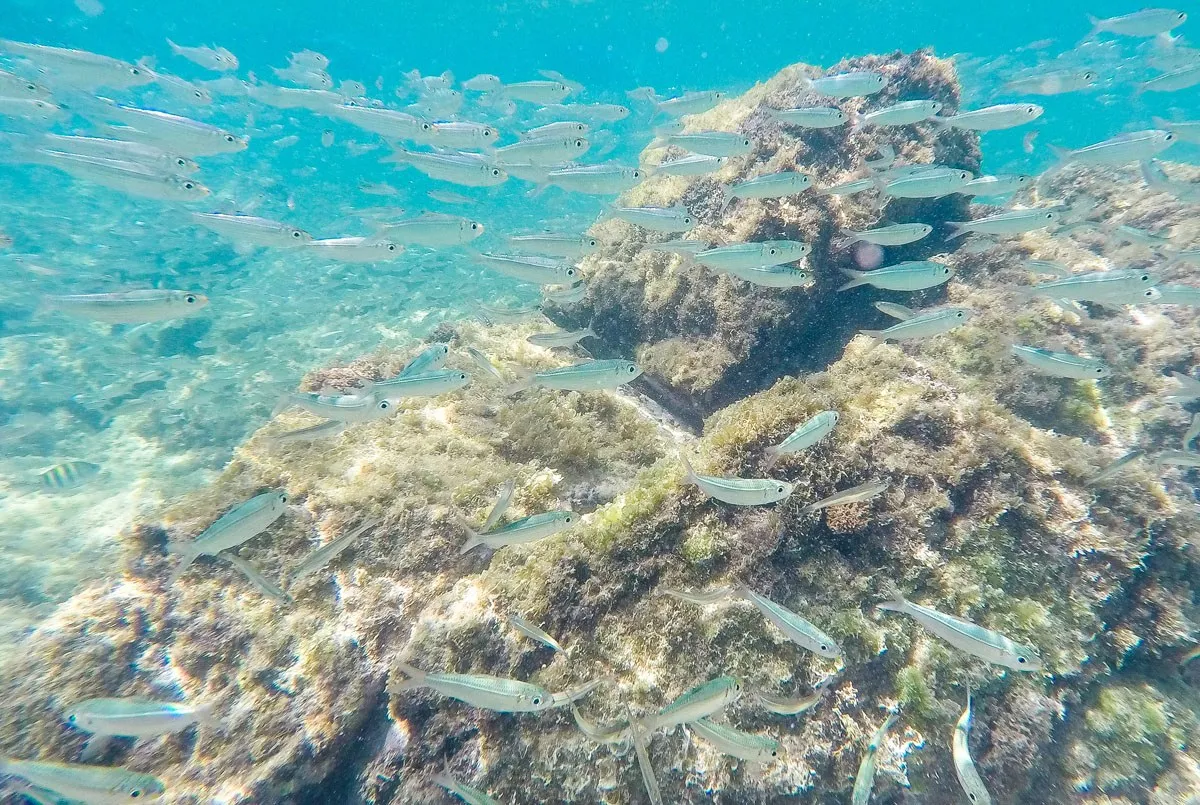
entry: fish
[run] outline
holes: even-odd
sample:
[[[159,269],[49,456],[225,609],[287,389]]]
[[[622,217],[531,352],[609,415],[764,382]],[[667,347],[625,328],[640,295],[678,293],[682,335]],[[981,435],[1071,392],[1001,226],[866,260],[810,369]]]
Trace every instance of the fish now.
[[[1144,450],[1136,449],[1127,453],[1104,467],[1093,475],[1082,481],[1084,486],[1093,486],[1116,475],[1124,468],[1144,454]]]
[[[704,241],[689,239],[674,239],[657,243],[647,244],[647,249],[651,251],[656,251],[684,255],[695,255],[709,248],[707,243]]]
[[[1055,276],[1061,278],[1066,278],[1072,276],[1071,270],[1062,264],[1051,261],[1035,260],[1026,260],[1021,264],[1028,270],[1036,274]]]
[[[877,190],[879,187],[879,180],[874,177],[868,177],[852,180],[817,190],[821,194],[838,196],[851,195],[872,190]]]
[[[678,590],[664,587],[661,592],[666,595],[701,605],[708,605],[732,596],[735,592],[732,588],[721,587],[701,592]]]
[[[1020,360],[1043,374],[1076,379],[1100,379],[1111,376],[1111,369],[1097,359],[1081,357],[1072,354],[1016,344],[1010,346],[1011,353]]]
[[[1176,136],[1179,141],[1196,144],[1200,144],[1200,121],[1171,121],[1157,117],[1151,119],[1159,130],[1167,130]]]
[[[552,707],[556,708],[571,705],[589,695],[602,685],[607,680],[604,678],[598,678],[552,695]]]
[[[870,799],[876,773],[878,751],[888,731],[898,720],[898,714],[892,713],[883,723],[873,735],[861,760],[857,771],[853,788],[851,801],[852,805],[867,805]]]
[[[131,195],[165,201],[195,202],[203,200],[212,193],[209,189],[193,178],[168,174],[157,168],[134,162],[53,151],[40,150],[37,155],[43,164],[49,165],[68,173],[73,177],[83,179]]]
[[[486,675],[425,672],[405,663],[397,663],[397,667],[405,674],[407,679],[389,679],[388,692],[394,694],[414,689],[427,687],[443,695],[466,703],[474,707],[500,712],[540,712],[552,706],[552,694],[540,686],[516,680]]]
[[[629,714],[629,737],[634,749],[637,762],[651,805],[663,805],[663,799],[648,754],[648,738],[643,723],[635,721]]]
[[[673,117],[681,117],[705,112],[717,106],[725,97],[725,92],[718,90],[689,92],[677,97],[659,100],[655,98],[654,107],[656,112]]]
[[[468,539],[459,550],[459,555],[464,555],[482,544],[493,551],[506,546],[530,543],[559,533],[571,527],[576,521],[576,515],[569,511],[552,511],[529,516],[513,522],[492,531],[478,533],[465,522],[461,524],[468,534]]]
[[[793,716],[803,714],[820,702],[830,688],[833,677],[829,677],[816,685],[810,694],[792,699],[774,696],[761,692],[756,692],[754,696],[760,706],[773,713],[780,715]]]
[[[500,382],[504,382],[504,377],[483,352],[472,346],[467,346],[465,350],[479,368],[483,369],[486,373],[494,379]]]
[[[90,156],[119,161],[138,163],[183,175],[189,175],[198,172],[200,167],[195,161],[183,155],[166,152],[154,146],[122,140],[69,135],[45,134],[40,141],[47,146],[47,150],[82,156]]]
[[[370,396],[387,401],[395,401],[410,397],[430,397],[458,390],[469,384],[470,374],[454,369],[435,369],[409,374],[402,373],[394,378],[367,382],[365,392]]]
[[[726,725],[713,722],[702,717],[687,724],[694,732],[724,754],[748,761],[769,762],[779,757],[782,750],[778,741],[769,737],[740,731]]]
[[[36,82],[10,72],[0,69],[0,96],[7,97],[28,97],[47,101],[52,99],[52,94],[49,89]]]
[[[1051,96],[1084,90],[1093,86],[1097,78],[1095,71],[1088,69],[1078,70],[1052,70],[1012,79],[1005,83],[1001,89],[1006,93],[1021,95],[1034,95]]]
[[[655,714],[643,720],[645,727],[651,732],[695,721],[718,712],[732,704],[740,697],[743,689],[742,681],[730,676],[722,676],[689,689]]]
[[[502,82],[499,76],[492,74],[479,74],[461,83],[462,88],[469,91],[485,93],[499,91],[502,87]]]
[[[1172,402],[1185,403],[1196,399],[1200,399],[1200,381],[1194,378],[1189,375],[1177,372],[1172,372],[1171,377],[1179,383],[1180,388],[1173,392],[1162,395],[1164,399]]]
[[[577,727],[590,739],[598,743],[614,745],[624,744],[628,742],[629,722],[619,722],[612,727],[604,728],[585,718],[578,709],[572,706],[571,711]]]
[[[563,82],[554,80],[532,80],[503,85],[499,92],[511,99],[541,105],[558,103],[572,93],[572,89]]]
[[[346,263],[373,263],[393,260],[403,255],[404,247],[391,241],[360,237],[346,237],[340,238],[314,240],[304,245],[324,258]]]
[[[450,776],[448,772],[444,771],[434,775],[430,778],[433,782],[460,798],[469,805],[499,805],[498,801],[482,791],[464,784]]]
[[[444,148],[461,149],[487,149],[494,145],[500,135],[494,127],[486,124],[466,121],[445,121],[423,124],[422,132],[429,144]]]
[[[877,288],[901,291],[914,291],[938,286],[950,280],[954,275],[953,269],[946,265],[931,261],[907,261],[871,271],[861,271],[844,268],[838,269],[851,280],[839,287],[838,292],[864,285],[870,285]]]
[[[533,345],[549,349],[556,348],[564,348],[573,346],[583,339],[596,336],[595,332],[589,328],[576,331],[556,331],[531,335],[526,340]]]
[[[541,234],[508,236],[508,241],[513,247],[537,254],[555,257],[577,259],[599,251],[600,244],[597,238],[587,235],[555,234]]]
[[[765,267],[741,268],[728,269],[726,273],[737,278],[760,286],[780,288],[807,288],[814,284],[814,280],[808,272],[787,266],[769,266]]]
[[[233,54],[223,47],[199,46],[191,47],[178,45],[170,39],[166,39],[172,53],[206,69],[217,72],[237,71],[240,62]]]
[[[1154,302],[1161,304],[1200,306],[1200,287],[1171,284],[1156,286],[1160,296]]]
[[[496,501],[488,515],[483,526],[480,530],[485,533],[491,529],[499,520],[508,508],[515,489],[515,479],[508,479],[501,487]]]
[[[832,97],[841,98],[859,97],[874,94],[885,88],[889,83],[888,77],[882,73],[871,71],[851,71],[843,73],[806,80],[807,85],[815,92]]]
[[[642,374],[642,370],[636,363],[619,359],[588,361],[559,368],[541,371],[528,376],[507,389],[506,393],[511,394],[533,387],[573,391],[600,390],[611,390],[632,381]]]
[[[960,650],[985,661],[1019,671],[1036,671],[1042,668],[1041,661],[1034,648],[1018,644],[1001,634],[973,623],[909,601],[902,597],[875,605],[878,609],[899,612],[910,616],[926,629]]]
[[[521,281],[544,285],[568,283],[576,279],[577,269],[573,266],[564,264],[557,260],[544,257],[471,252],[473,259],[494,270]]]
[[[139,66],[117,59],[85,51],[0,39],[0,50],[18,54],[28,59],[51,76],[58,83],[68,84],[76,89],[93,91],[100,88],[123,90],[151,83],[153,78],[148,71]]]
[[[383,224],[376,234],[396,243],[429,247],[445,247],[465,244],[483,235],[485,230],[484,225],[476,221],[449,215],[427,213],[415,218],[396,222]]]
[[[97,805],[123,805],[134,800],[141,802],[159,800],[166,792],[166,787],[157,777],[123,768],[80,764],[29,761],[0,756],[0,774],[16,776],[40,788],[47,789],[63,797]]]
[[[969,221],[949,221],[945,223],[951,230],[950,239],[971,233],[994,235],[1002,235],[1021,234],[1052,226],[1059,220],[1060,216],[1055,210],[1032,209],[1008,211]]]
[[[1189,450],[1193,441],[1200,437],[1200,412],[1196,412],[1193,416],[1191,422],[1182,439],[1182,449]]]
[[[136,697],[120,698],[94,698],[78,702],[65,709],[66,721],[74,727],[101,736],[149,738],[181,731],[194,724],[210,722],[213,716],[213,704],[191,705],[157,701]]]
[[[798,171],[784,171],[761,176],[725,187],[725,200],[722,210],[722,215],[734,199],[756,199],[779,198],[800,193],[812,186],[810,177]]]
[[[39,482],[42,489],[47,492],[59,492],[77,489],[85,485],[97,477],[103,468],[98,464],[80,460],[67,461],[45,468],[38,473]]]
[[[720,131],[698,131],[700,132],[668,134],[664,139],[666,143],[697,154],[719,157],[731,157],[749,154],[753,147],[753,142],[742,134]]]
[[[614,207],[610,214],[615,218],[651,231],[666,233],[674,233],[686,231],[692,228],[695,222],[690,212],[681,203],[671,207]]]
[[[901,102],[861,115],[857,120],[855,125],[856,131],[868,125],[879,126],[898,126],[911,125],[926,120],[939,114],[944,106],[941,102],[933,100],[910,100]]]
[[[1093,27],[1088,38],[1092,38],[1097,34],[1103,32],[1132,37],[1153,37],[1167,32],[1184,23],[1188,17],[1186,13],[1170,9],[1154,8],[1142,10],[1128,14],[1101,19],[1088,14],[1088,19]]]
[[[1157,285],[1158,275],[1149,271],[1133,269],[1126,269],[1087,273],[1041,283],[1016,291],[1021,299],[1038,296],[1075,301],[1087,301],[1120,304],[1133,304],[1158,298]]]
[[[191,217],[200,225],[240,243],[254,246],[283,248],[307,245],[313,241],[312,235],[302,229],[278,222],[253,216],[230,214],[192,213]]]
[[[1200,467],[1200,452],[1196,452],[1188,450],[1167,450],[1158,454],[1155,458],[1155,462],[1160,465],[1165,465],[1183,467]]]
[[[832,638],[807,620],[794,612],[744,586],[735,589],[734,594],[752,603],[762,614],[794,643],[823,657],[835,659],[842,655],[841,649]]]
[[[959,783],[972,805],[991,805],[991,797],[970,755],[969,746],[969,733],[971,722],[971,696],[968,690],[966,707],[956,723],[952,739],[952,757]]]
[[[191,541],[169,540],[166,552],[179,557],[179,564],[167,582],[172,585],[200,555],[215,555],[225,550],[239,546],[263,532],[286,511],[289,496],[284,492],[269,490],[237,505],[218,519]]]
[[[518,134],[521,139],[534,139],[546,137],[569,137],[580,136],[587,137],[591,131],[590,124],[580,121],[559,121],[532,128]]]
[[[394,401],[387,398],[376,398],[373,394],[332,396],[305,392],[289,392],[281,397],[280,405],[295,406],[325,419],[347,424],[354,424],[379,420],[392,415],[396,410]]]
[[[92,116],[99,120],[116,120],[131,128],[118,130],[128,139],[141,142],[149,139],[151,145],[156,145],[190,157],[237,153],[248,148],[248,139],[213,125],[178,115],[151,109],[146,109],[110,102],[101,104]]]
[[[922,223],[908,223],[889,225],[867,230],[846,230],[846,234],[834,241],[835,248],[845,249],[859,242],[869,243],[884,246],[894,246],[905,245],[922,239],[932,233],[932,226]]]
[[[918,315],[916,311],[903,305],[884,301],[876,301],[872,305],[881,312],[893,318],[903,321]]]
[[[741,506],[762,505],[769,505],[785,499],[793,492],[794,486],[787,482],[770,478],[760,479],[726,478],[696,474],[686,456],[680,456],[685,469],[684,482],[695,484],[706,495],[728,504]]]
[[[874,184],[884,195],[901,198],[935,198],[958,192],[975,178],[970,172],[953,169],[941,169],[893,179],[882,183],[878,180],[873,180]]]
[[[289,586],[294,586],[302,579],[322,569],[338,556],[346,550],[364,533],[381,523],[383,518],[370,518],[364,523],[343,535],[332,540],[309,554],[292,572],[288,582]]]
[[[64,116],[65,112],[64,108],[50,101],[36,98],[12,98],[0,96],[0,117],[15,118],[23,120],[34,120],[48,123]]]
[[[68,316],[111,324],[141,324],[169,320],[194,315],[206,306],[209,301],[205,295],[189,291],[149,289],[99,294],[82,294],[44,297],[42,301],[44,309],[60,312]]]
[[[143,65],[143,69],[147,70],[153,77],[153,82],[165,90],[180,102],[197,105],[208,106],[212,104],[213,100],[212,94],[208,89],[196,85],[191,82],[173,75],[159,72]]]
[[[552,637],[546,632],[522,617],[514,614],[509,616],[507,620],[517,631],[534,640],[542,643],[557,652],[566,653],[564,648]]]
[[[587,138],[578,136],[565,138],[552,137],[522,140],[515,143],[497,148],[494,153],[495,162],[501,166],[513,164],[529,164],[537,166],[562,164],[573,160],[584,154],[590,147],[591,143]]]
[[[985,132],[1008,129],[1028,124],[1043,115],[1045,109],[1040,105],[1028,103],[1001,104],[970,111],[960,112],[952,116],[932,118],[933,122],[939,126]]]
[[[1021,190],[1030,185],[1033,180],[1031,176],[1024,174],[1015,174],[1013,175],[987,175],[978,177],[966,183],[956,192],[966,195],[989,197],[1004,196]]]
[[[1082,148],[1070,150],[1053,145],[1049,146],[1061,164],[1076,163],[1092,166],[1102,165],[1115,166],[1147,160],[1161,153],[1174,144],[1176,137],[1172,132],[1156,129],[1151,129],[1122,134]]]
[[[1169,247],[1172,243],[1170,237],[1157,234],[1128,225],[1119,225],[1112,232],[1122,241],[1157,248]]]
[[[449,355],[449,346],[444,343],[436,343],[427,347],[407,362],[396,377],[401,378],[442,369]]]
[[[863,502],[875,498],[887,490],[889,483],[885,481],[875,481],[864,483],[843,491],[834,494],[804,507],[803,512],[809,513],[833,506]]]
[[[328,57],[321,53],[309,49],[305,49],[300,51],[289,54],[289,64],[299,67],[312,70],[325,70],[329,67],[330,61]]]
[[[390,157],[383,159],[384,163],[396,163],[410,166],[431,178],[471,187],[490,187],[500,185],[507,181],[508,175],[504,170],[488,161],[479,155],[458,153],[452,154],[417,152],[399,148]]]
[[[974,316],[975,312],[971,309],[956,307],[948,307],[934,310],[914,316],[883,330],[860,330],[861,334],[883,341],[895,340],[900,341],[922,339],[948,332],[964,324]]]
[[[801,260],[811,252],[811,245],[797,241],[766,241],[754,243],[736,243],[697,252],[693,256],[694,261],[715,271],[732,271],[743,269],[763,268],[776,265],[780,265]]]
[[[684,176],[688,177],[706,175],[721,169],[727,162],[730,157],[699,154],[688,154],[690,155],[674,160],[661,162],[655,171],[670,176]]]
[[[468,197],[451,191],[439,190],[431,190],[426,193],[427,196],[436,201],[449,204],[456,204],[460,205],[473,204],[475,200]]]
[[[331,115],[366,131],[388,138],[400,140],[410,138],[421,129],[421,121],[415,116],[392,109],[368,107],[344,103],[328,110]],[[401,149],[398,153],[410,154],[415,152],[408,152]],[[385,159],[386,162],[395,160]]]
[[[1200,64],[1193,64],[1178,69],[1163,73],[1137,85],[1136,94],[1148,92],[1175,92],[1193,87],[1200,84]]]
[[[256,568],[246,560],[234,553],[226,551],[218,554],[219,558],[225,559],[229,564],[238,570],[261,592],[278,603],[289,605],[296,603],[291,595],[269,580]]]
[[[768,115],[778,122],[789,125],[808,128],[832,128],[846,124],[850,118],[846,113],[836,107],[802,107],[789,109],[767,109]]]
[[[770,469],[785,455],[793,455],[814,446],[832,433],[839,421],[839,414],[835,411],[828,410],[817,413],[799,425],[779,444],[765,448],[768,459],[766,469]]]
[[[563,105],[547,105],[538,110],[539,113],[560,115],[566,117],[582,117],[594,122],[614,122],[625,119],[630,113],[629,108],[620,104],[598,103],[574,103]]]
[[[594,195],[616,195],[637,185],[643,177],[643,173],[639,169],[617,165],[590,165],[589,166],[562,168],[550,171],[546,174],[545,183],[572,192]]]

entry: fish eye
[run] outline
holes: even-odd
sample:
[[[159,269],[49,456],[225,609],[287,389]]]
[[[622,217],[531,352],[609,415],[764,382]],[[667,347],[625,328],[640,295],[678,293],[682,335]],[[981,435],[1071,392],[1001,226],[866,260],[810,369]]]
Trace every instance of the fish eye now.
[[[566,523],[570,523],[574,520],[573,519],[571,515],[567,515],[564,519],[565,524]]]
[[[977,801],[976,800],[976,794],[972,793],[973,792],[968,792],[969,799],[973,802]]]
[[[1145,274],[1141,275],[1140,280],[1144,282],[1147,282],[1151,280],[1151,276],[1148,274]]]
[[[778,254],[778,250],[774,248],[770,248],[769,250],[769,254],[770,256],[774,256]]]
[[[140,797],[142,792],[138,789],[134,789],[129,792],[130,797],[135,799]]]
[[[478,223],[473,222],[471,225],[471,229],[474,230],[478,230],[479,226]]]
[[[1089,81],[1093,79],[1095,75],[1092,71],[1086,71],[1083,75],[1084,79]]]
[[[183,187],[187,190],[191,190],[195,189],[195,184],[189,181],[183,183]]]
[[[498,169],[492,169],[492,176],[497,177],[501,176],[500,175],[500,170]]]
[[[196,296],[192,294],[189,294],[184,297],[186,304],[194,304],[197,300]]]
[[[967,172],[964,172],[960,173],[960,178],[964,179],[965,180],[969,180],[969,175]]]
[[[224,138],[226,142],[231,143],[232,143],[236,142],[236,138],[232,135],[227,134]]]
[[[464,373],[460,373],[458,379],[463,381],[467,380],[467,375]]]
[[[964,318],[964,314],[962,312],[958,312],[954,315],[959,319]]]
[[[67,721],[72,724],[76,723],[78,717],[74,714],[72,714],[68,716]]]
[[[538,696],[534,696],[531,700],[531,703],[536,707],[541,705],[542,701],[542,697]]]
[[[293,230],[291,234],[294,239],[298,239],[302,238],[302,233],[298,230]]]
[[[176,158],[176,165],[179,167],[187,167],[187,161],[182,158]]]
[[[1173,141],[1174,137],[1175,136],[1171,133],[1167,133],[1164,137],[1164,141],[1169,142]]]
[[[393,244],[389,243],[388,245],[387,243],[387,250],[390,252],[395,252],[396,248],[395,244]]]
[[[628,372],[632,374],[636,372],[637,368],[636,366],[632,365],[631,364],[628,368]]]
[[[744,138],[742,141],[742,145],[745,146],[750,146],[751,142],[748,138]]]
[[[575,276],[576,272],[576,270],[572,267],[573,268],[568,268],[565,273],[567,277],[571,277]]]
[[[1022,656],[1018,656],[1017,659],[1018,664],[1024,664],[1028,663],[1026,658]]]
[[[430,131],[434,128],[428,123],[423,123],[422,126],[422,130],[426,131]]]
[[[1103,368],[1102,368],[1097,367],[1095,371],[1097,375],[1103,375],[1105,371]]]
[[[827,651],[829,650],[827,645],[823,644],[822,643],[819,647],[821,651]]]
[[[38,89],[37,85],[32,83],[28,83],[27,85],[26,83],[26,89],[32,92],[37,90]]]
[[[733,690],[736,692],[740,692],[742,687],[740,683],[741,682],[735,682],[733,686]]]
[[[1055,216],[1053,212],[1051,212],[1046,214],[1045,219],[1048,220],[1053,220]]]
[[[137,76],[141,75],[141,71],[138,68],[134,67],[129,69],[131,70],[130,71],[131,75]]]
[[[692,223],[692,219],[686,216],[682,219],[682,223],[685,224],[689,225]]]
[[[575,147],[580,148],[584,147],[584,143],[582,139],[577,139],[575,142]]]
[[[378,410],[387,411],[390,407],[390,402],[387,400],[381,400],[378,405]]]
[[[635,169],[632,174],[633,178],[637,179],[641,177],[641,173],[640,171]]]
[[[286,493],[281,493],[279,496],[279,500],[281,504],[285,504],[289,501]]]
[[[598,245],[598,242],[594,239],[589,239],[587,243],[588,243],[589,246],[594,247]]]
[[[778,485],[776,489],[777,493],[782,494],[785,492],[785,487],[781,485]]]

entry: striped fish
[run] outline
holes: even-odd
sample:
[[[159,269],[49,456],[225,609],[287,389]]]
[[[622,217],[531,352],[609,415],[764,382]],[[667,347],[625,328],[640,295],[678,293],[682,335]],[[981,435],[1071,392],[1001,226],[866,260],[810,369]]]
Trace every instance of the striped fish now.
[[[100,465],[80,460],[71,460],[46,468],[39,473],[39,479],[43,490],[49,492],[58,492],[76,489],[87,483],[96,477],[102,469]]]

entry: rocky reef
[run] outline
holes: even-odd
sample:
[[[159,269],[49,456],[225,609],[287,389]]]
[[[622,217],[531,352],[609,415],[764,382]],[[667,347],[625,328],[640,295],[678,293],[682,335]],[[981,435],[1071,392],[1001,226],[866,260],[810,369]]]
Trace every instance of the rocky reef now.
[[[813,243],[814,289],[785,291],[748,286],[648,250],[646,233],[616,221],[597,225],[606,249],[585,261],[588,298],[551,314],[562,323],[590,323],[600,335],[599,355],[635,355],[647,367],[649,393],[704,434],[695,439],[661,424],[631,395],[533,391],[510,398],[488,379],[323,442],[281,443],[272,437],[308,422],[286,414],[249,439],[217,483],[143,523],[127,540],[123,578],[78,593],[30,636],[0,681],[0,747],[6,756],[75,759],[86,736],[62,722],[64,706],[92,696],[179,696],[215,704],[215,722],[165,739],[113,745],[102,759],[161,776],[174,803],[399,803],[448,801],[429,776],[444,768],[503,802],[646,802],[633,752],[598,744],[578,730],[566,707],[520,715],[481,711],[426,690],[398,690],[402,662],[430,672],[483,673],[535,682],[556,694],[599,679],[601,686],[577,704],[586,719],[605,726],[656,710],[695,684],[727,673],[743,679],[747,693],[725,714],[729,725],[780,739],[783,758],[765,766],[735,760],[679,733],[654,735],[648,751],[667,802],[846,801],[864,747],[891,707],[902,714],[880,750],[876,801],[960,802],[949,741],[969,688],[974,703],[971,749],[995,802],[1180,802],[1198,794],[1198,663],[1181,664],[1195,640],[1199,523],[1192,470],[1156,466],[1152,454],[1175,447],[1191,415],[1161,394],[1200,360],[1200,329],[1192,308],[1022,302],[1011,290],[1030,281],[1025,257],[1084,267],[1159,263],[1091,228],[959,246],[940,239],[888,252],[888,262],[940,253],[957,274],[945,287],[906,296],[867,289],[833,293],[848,256],[829,246],[837,227],[873,225],[881,214],[868,200],[805,195],[787,201],[736,201],[722,217],[719,183],[798,164],[826,185],[847,179],[886,140],[908,161],[979,166],[975,137],[930,130],[781,132],[761,108],[805,103],[799,65],[689,123],[694,128],[737,128],[755,139],[757,152],[705,180],[651,178],[626,196],[631,204],[687,203],[710,241],[791,237]],[[381,521],[325,569],[289,587],[294,604],[274,603],[221,559],[202,559],[172,587],[165,539],[191,539],[232,505],[268,488],[286,488],[293,510],[238,552],[271,579],[288,578],[312,549],[375,517]],[[1144,188],[1134,172],[1066,169],[1034,191],[1078,209],[1091,197],[1097,222],[1151,209],[1135,222],[1196,238],[1195,210]],[[872,607],[898,593],[1038,648],[1041,672],[1009,673],[950,648],[904,617]],[[466,535],[457,517],[482,522],[498,485],[516,478],[513,517],[568,505],[583,516],[571,530],[535,543],[458,555]],[[699,606],[663,593],[741,584],[802,614],[837,639],[844,657],[825,660],[788,641],[744,601]],[[978,311],[968,326],[910,346],[878,345],[853,331],[881,323],[873,299],[925,306],[943,298]],[[523,341],[536,324],[484,327],[465,322],[450,332],[451,366],[472,371],[463,348],[477,347],[506,373],[566,362]],[[934,96],[956,108],[955,76],[947,63],[921,53],[855,60],[834,68],[869,67],[890,73],[888,100]],[[684,479],[679,450],[704,474],[786,478],[797,491],[775,507],[734,508],[708,499]],[[1103,357],[1113,374],[1099,383],[1038,376],[1008,355],[1012,340]],[[767,470],[766,449],[821,409],[840,413],[838,428],[820,444]],[[308,377],[312,389],[394,374],[410,354],[379,353]],[[936,202],[895,202],[888,218],[936,223],[987,211],[952,197]],[[751,691],[798,697],[829,677],[828,691],[807,714],[786,718],[758,708]],[[804,505],[872,479],[889,484],[874,500],[810,513]],[[505,620],[516,613],[537,624],[565,646],[563,655],[520,635]],[[1109,480],[1088,486],[1089,477],[1134,446],[1150,455]],[[1170,267],[1165,282],[1195,275],[1185,267]]]

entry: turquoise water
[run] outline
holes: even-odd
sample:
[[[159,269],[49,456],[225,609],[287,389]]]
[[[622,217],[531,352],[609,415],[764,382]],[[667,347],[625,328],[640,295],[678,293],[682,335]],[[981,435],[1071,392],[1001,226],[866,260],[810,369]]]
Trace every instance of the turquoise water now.
[[[1101,37],[1087,42],[1088,14],[1103,18],[1137,10],[1124,2],[965,4],[957,2],[678,3],[541,2],[430,4],[245,3],[169,4],[139,2],[0,0],[0,37],[22,43],[71,48],[138,63],[207,88],[214,102],[197,105],[154,84],[127,89],[99,88],[63,76],[53,59],[0,45],[0,67],[45,83],[62,110],[58,121],[0,112],[0,453],[1,639],[15,647],[81,588],[120,577],[118,537],[219,478],[245,441],[278,414],[281,395],[296,389],[306,374],[368,355],[413,351],[465,321],[502,319],[479,304],[529,312],[543,300],[539,287],[483,268],[469,251],[512,252],[511,233],[584,233],[613,207],[615,195],[583,195],[512,176],[502,187],[474,187],[440,181],[381,162],[403,138],[383,138],[333,111],[343,104],[407,111],[429,121],[474,121],[494,127],[505,146],[520,132],[565,115],[474,91],[457,98],[416,86],[408,70],[430,78],[448,70],[452,88],[482,72],[509,83],[538,79],[550,69],[583,86],[566,101],[625,105],[627,118],[591,122],[591,147],[577,162],[654,168],[638,161],[667,119],[631,90],[651,86],[663,99],[691,91],[720,90],[732,100],[797,61],[827,69],[844,58],[926,48],[955,62],[966,109],[1025,100],[1000,90],[1008,81],[1051,70],[1092,70],[1098,77],[1085,90],[1035,98],[1046,112],[1033,123],[983,135],[981,172],[1038,174],[1057,164],[1048,145],[1077,148],[1166,121],[1200,119],[1200,89],[1138,94],[1133,86],[1161,73],[1200,64],[1194,18],[1167,37]],[[233,153],[195,155],[207,194],[192,201],[162,201],[107,187],[46,163],[47,134],[114,136],[102,126],[110,102],[179,114],[248,138],[248,147]],[[413,243],[397,260],[348,262],[306,249],[265,247],[197,225],[192,212],[251,215],[297,227],[317,239],[379,236],[381,224],[426,213],[459,216],[484,228],[479,240],[429,247]],[[50,309],[58,296],[134,291],[186,291],[207,297],[206,309],[153,322],[77,320]],[[303,48],[328,56],[335,97],[326,110],[286,109],[248,96],[248,87],[292,86],[272,72]],[[167,38],[185,46],[214,45],[237,54],[238,70],[220,74],[172,53]],[[1179,142],[1164,159],[1195,165],[1200,146]],[[343,80],[363,83],[365,99],[338,88]],[[1196,243],[1175,243],[1151,259],[1161,260]]]

